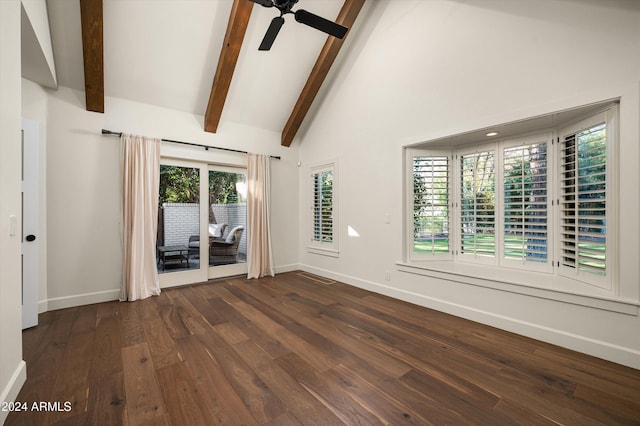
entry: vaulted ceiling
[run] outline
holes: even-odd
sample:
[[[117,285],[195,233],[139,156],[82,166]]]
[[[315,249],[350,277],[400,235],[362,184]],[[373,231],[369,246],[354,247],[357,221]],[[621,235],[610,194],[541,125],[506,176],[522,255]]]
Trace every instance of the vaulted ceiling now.
[[[291,14],[285,17],[286,22],[270,52],[257,51],[268,25],[278,12],[275,8],[264,8],[247,0],[48,0],[48,11],[59,85],[87,92],[87,110],[101,111],[104,96],[116,97],[183,111],[204,117],[203,131],[222,132],[226,122],[234,122],[282,133],[282,145],[289,145],[307,114],[342,45],[343,41],[296,22]],[[357,30],[358,20],[354,23],[365,0],[300,0],[296,8],[302,8],[333,21],[342,22],[351,29],[347,36]],[[103,41],[103,60],[100,61],[100,37]],[[83,66],[83,30],[85,41]]]

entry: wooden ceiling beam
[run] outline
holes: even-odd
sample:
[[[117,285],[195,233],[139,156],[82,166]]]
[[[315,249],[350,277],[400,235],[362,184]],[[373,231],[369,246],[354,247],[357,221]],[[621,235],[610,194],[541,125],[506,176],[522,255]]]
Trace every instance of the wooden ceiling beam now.
[[[86,108],[89,111],[104,113],[104,70],[103,47],[103,0],[80,0],[81,21],[83,53],[85,88]]]
[[[204,130],[207,132],[215,133],[218,127],[235,68],[249,21],[254,2],[247,0],[234,0],[228,23],[224,40],[220,54],[210,96],[204,118]]]
[[[320,89],[344,42],[351,31],[353,25],[361,9],[364,4],[365,0],[345,0],[342,8],[336,20],[336,22],[350,29],[342,40],[329,35],[321,51],[302,91],[284,128],[281,137],[281,145],[286,146],[290,146],[303,121]]]

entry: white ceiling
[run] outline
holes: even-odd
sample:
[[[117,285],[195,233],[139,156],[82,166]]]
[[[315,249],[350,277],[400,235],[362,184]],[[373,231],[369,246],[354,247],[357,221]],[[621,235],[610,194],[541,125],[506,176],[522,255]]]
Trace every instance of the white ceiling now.
[[[232,4],[232,0],[104,0],[104,48],[105,96],[116,97],[188,112],[204,116]],[[271,19],[277,15],[277,10],[264,8],[255,4],[220,123],[231,121],[277,132],[281,132],[326,39],[326,34],[297,23],[290,14],[271,51],[262,53],[257,49]],[[48,0],[48,9],[57,74],[59,84],[79,90],[84,90],[79,0]],[[335,21],[344,0],[301,0],[298,7]]]

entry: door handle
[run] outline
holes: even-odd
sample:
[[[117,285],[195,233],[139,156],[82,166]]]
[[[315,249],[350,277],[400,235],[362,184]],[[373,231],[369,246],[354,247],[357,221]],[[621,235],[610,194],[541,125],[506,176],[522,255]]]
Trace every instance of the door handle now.
[[[36,236],[32,234],[28,235],[27,235],[25,239],[27,240],[25,241],[31,242],[36,240]]]

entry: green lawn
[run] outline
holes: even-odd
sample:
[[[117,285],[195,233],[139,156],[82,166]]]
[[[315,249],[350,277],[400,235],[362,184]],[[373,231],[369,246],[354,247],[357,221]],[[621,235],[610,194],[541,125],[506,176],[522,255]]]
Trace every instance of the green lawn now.
[[[432,241],[414,241],[414,253],[432,253]],[[433,249],[435,253],[447,253],[449,249],[448,248],[448,239],[436,239],[433,245]]]
[[[596,261],[605,261],[605,248],[599,244],[594,244],[580,243],[579,249],[587,249],[601,252],[603,254],[599,255],[591,253],[587,255],[597,262],[592,262],[581,260],[580,264],[588,265],[597,268],[602,268],[602,263]],[[517,258],[521,258],[525,240],[521,238],[510,238],[505,241],[505,257]],[[495,249],[492,248],[495,242],[495,236],[479,236],[475,239],[478,246],[478,254],[487,255],[495,255]],[[446,254],[449,250],[449,239],[443,238],[433,240],[433,254]],[[414,253],[432,253],[432,241],[414,241],[414,245],[413,249]],[[581,252],[579,256],[587,256],[586,252]]]
[[[493,248],[495,241],[495,236],[477,236],[476,241],[479,252],[486,255],[491,255],[495,253]],[[435,239],[433,242],[433,249],[435,253],[447,253],[449,250],[449,239],[445,238],[440,239]],[[432,241],[414,241],[414,253],[432,253]]]

